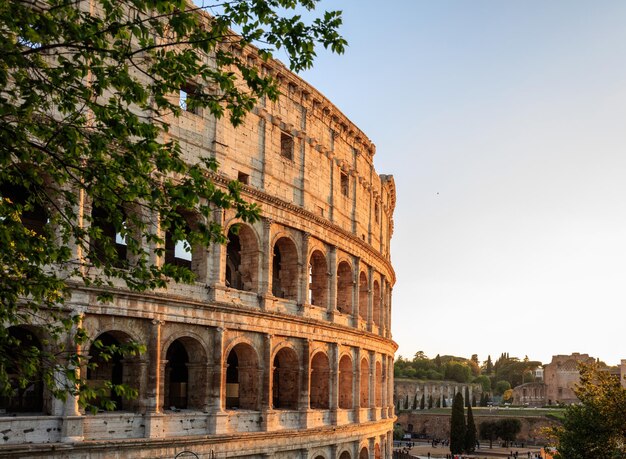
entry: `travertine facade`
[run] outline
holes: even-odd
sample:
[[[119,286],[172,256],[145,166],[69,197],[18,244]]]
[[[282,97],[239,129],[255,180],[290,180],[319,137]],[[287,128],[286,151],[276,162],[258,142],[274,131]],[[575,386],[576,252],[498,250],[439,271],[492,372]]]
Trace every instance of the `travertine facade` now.
[[[211,155],[221,163],[216,181],[221,187],[234,178],[243,183],[243,196],[262,207],[262,221],[251,225],[241,224],[238,233],[229,232],[229,245],[195,248],[188,257],[167,246],[165,257],[176,263],[188,263],[197,276],[195,285],[172,285],[166,290],[138,294],[119,288],[110,304],[97,302],[98,289],[76,287],[69,305],[84,315],[83,323],[91,338],[114,344],[130,340],[145,344],[147,352],[139,357],[104,362],[89,343],[82,348],[99,367],[85,374],[92,385],[105,381],[126,382],[140,390],[137,400],[118,400],[118,411],[88,415],[79,410],[76,400],[56,401],[40,387],[31,386],[27,404],[11,404],[0,418],[0,457],[172,457],[186,449],[204,457],[290,458],[335,459],[391,457],[393,417],[393,358],[396,347],[390,335],[391,293],[395,278],[389,255],[396,187],[391,176],[377,174],[373,166],[374,144],[320,93],[276,62],[259,62],[259,66],[278,77],[283,95],[277,103],[262,102],[239,128],[201,113],[186,112],[172,122],[169,134],[178,138],[188,159]],[[226,230],[238,222],[232,211],[218,211],[214,217]],[[85,203],[84,212],[91,212],[97,204]],[[13,411],[39,411],[14,417]],[[44,343],[39,330],[31,330]]]

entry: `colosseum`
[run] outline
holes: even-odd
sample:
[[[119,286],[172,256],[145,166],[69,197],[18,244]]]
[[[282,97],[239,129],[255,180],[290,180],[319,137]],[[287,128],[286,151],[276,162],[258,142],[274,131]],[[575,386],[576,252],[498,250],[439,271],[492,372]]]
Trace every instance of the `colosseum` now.
[[[131,340],[145,344],[147,352],[138,357],[101,360],[97,349],[88,343],[82,349],[98,367],[85,373],[90,383],[125,382],[137,388],[140,396],[132,400],[118,399],[116,412],[82,413],[76,399],[56,400],[40,385],[30,386],[16,403],[0,406],[0,457],[129,458],[137,457],[172,458],[186,450],[204,458],[239,458],[358,459],[391,457],[394,415],[393,396],[393,362],[396,345],[390,337],[391,295],[395,277],[389,255],[396,195],[393,177],[375,173],[373,162],[375,148],[367,136],[318,91],[276,61],[258,62],[279,81],[282,95],[277,103],[262,101],[238,128],[197,111],[187,111],[173,121],[168,134],[178,139],[188,160],[207,155],[220,161],[215,183],[224,187],[233,179],[240,181],[245,199],[261,207],[262,220],[250,225],[238,221],[233,211],[221,211],[216,217],[228,234],[228,243],[181,253],[166,245],[166,260],[189,266],[198,277],[193,285],[172,285],[168,289],[139,294],[121,288],[114,291],[114,301],[99,304],[97,288],[78,287],[73,293],[70,306],[84,314],[83,323],[91,338],[111,345]],[[97,211],[86,204],[85,212]]]

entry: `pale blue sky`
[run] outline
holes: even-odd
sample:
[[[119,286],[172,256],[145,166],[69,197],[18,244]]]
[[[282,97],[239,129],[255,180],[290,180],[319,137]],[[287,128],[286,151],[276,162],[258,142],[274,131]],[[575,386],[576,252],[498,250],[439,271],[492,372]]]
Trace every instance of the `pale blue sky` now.
[[[626,332],[626,1],[484,1],[408,0],[402,1],[340,0],[323,2],[321,7],[343,9],[345,25],[342,32],[351,44],[343,57],[321,52],[315,68],[302,74],[367,134],[377,146],[376,171],[394,174],[398,196],[391,256],[398,277],[393,298],[393,336],[405,357],[421,349],[433,358],[437,353],[496,358],[501,352],[548,362],[553,354],[586,353],[615,365],[626,353],[623,343]]]

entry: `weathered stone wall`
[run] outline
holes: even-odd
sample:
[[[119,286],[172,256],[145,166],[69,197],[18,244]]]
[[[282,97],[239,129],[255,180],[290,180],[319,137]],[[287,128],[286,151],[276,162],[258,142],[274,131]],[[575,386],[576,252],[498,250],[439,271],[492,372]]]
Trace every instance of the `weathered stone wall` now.
[[[474,396],[479,402],[482,389],[480,384],[459,383],[454,381],[423,381],[407,379],[396,379],[394,382],[394,392],[395,406],[400,406],[400,409],[418,409],[423,394],[427,406],[429,397],[433,396],[433,406],[444,406],[445,399],[445,406],[451,407],[455,393],[460,392],[465,400],[465,390],[468,389],[470,402]]]
[[[567,404],[579,402],[574,392],[574,388],[580,379],[578,364],[582,362],[587,363],[591,363],[596,360],[587,354],[574,353],[571,355],[557,355],[552,357],[552,361],[544,367],[544,380],[546,387],[545,395],[547,404],[556,404],[560,403]]]
[[[445,439],[449,438],[450,432],[450,416],[441,414],[432,414],[421,412],[400,412],[397,421],[407,432],[413,432],[426,435],[431,438]],[[474,418],[478,431],[480,428],[480,423],[486,421],[495,421],[505,418],[515,418],[521,420],[522,428],[520,433],[517,437],[517,441],[524,442],[529,442],[535,444],[545,444],[548,440],[543,430],[544,428],[558,425],[557,421],[552,420],[548,418],[539,416],[515,416],[513,410],[509,413],[502,413],[502,409],[498,415],[483,415],[474,410]]]

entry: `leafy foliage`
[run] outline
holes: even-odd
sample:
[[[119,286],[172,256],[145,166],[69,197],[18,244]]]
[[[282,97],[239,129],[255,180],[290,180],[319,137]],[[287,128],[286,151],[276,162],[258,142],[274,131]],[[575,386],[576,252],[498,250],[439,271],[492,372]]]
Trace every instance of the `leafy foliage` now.
[[[621,458],[626,457],[626,389],[621,386],[619,379],[607,372],[601,370],[598,364],[580,365],[580,381],[575,392],[581,403],[567,407],[562,426],[552,429],[553,433],[557,442],[558,453],[556,457],[563,459],[578,459],[594,457],[611,458]]]
[[[237,181],[220,188],[214,180],[218,165],[211,156],[189,163],[179,143],[169,131],[170,123],[187,111],[209,118],[227,116],[233,125],[238,125],[261,98],[278,99],[278,83],[238,52],[253,43],[262,44],[257,54],[267,60],[277,48],[285,51],[292,71],[311,67],[317,44],[341,53],[346,43],[336,32],[341,23],[341,12],[328,12],[306,24],[295,8],[314,10],[317,0],[240,0],[206,5],[212,16],[182,0],[149,0],[39,1],[0,1],[0,320],[5,326],[0,329],[0,393],[11,396],[33,379],[43,380],[58,398],[81,392],[83,402],[96,400],[107,391],[132,397],[130,388],[110,386],[100,393],[81,382],[75,369],[84,363],[76,349],[88,339],[81,327],[81,311],[67,309],[73,286],[95,288],[102,302],[111,299],[111,288],[122,285],[134,292],[166,287],[170,281],[193,282],[194,274],[188,267],[163,262],[166,231],[189,252],[194,247],[227,241],[214,210],[232,208],[242,221],[257,220],[260,209],[243,201]],[[15,328],[23,325],[44,327],[43,346],[28,346]],[[143,351],[140,344],[104,351],[126,355]]]
[[[480,438],[486,440],[490,440],[490,449],[492,446],[492,442],[500,437],[505,443],[505,447],[510,442],[514,441],[521,430],[521,420],[514,418],[506,418],[495,421],[483,421],[480,425]]]

